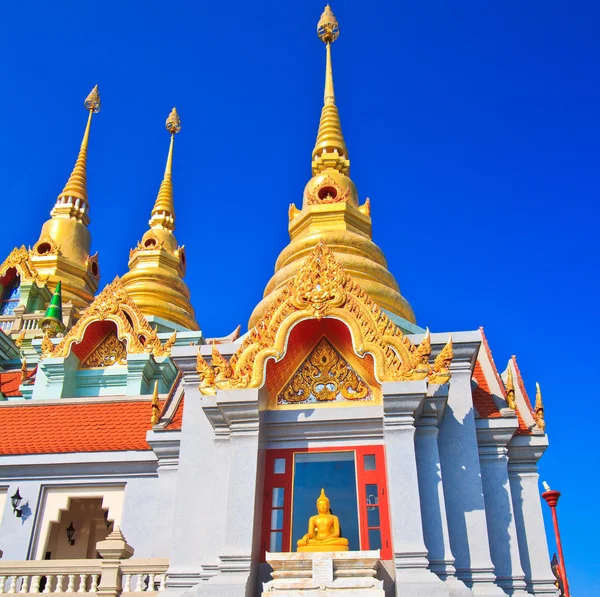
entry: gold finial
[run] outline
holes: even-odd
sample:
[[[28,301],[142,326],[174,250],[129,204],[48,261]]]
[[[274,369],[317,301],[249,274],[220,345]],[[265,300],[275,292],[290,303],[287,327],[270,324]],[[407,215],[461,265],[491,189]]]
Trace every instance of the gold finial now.
[[[546,423],[544,417],[544,408],[542,399],[542,395],[539,383],[536,381],[536,396],[534,413],[534,417],[536,421],[537,426],[543,431],[545,431]]]
[[[86,169],[88,146],[92,115],[99,112],[101,104],[97,84],[84,101],[85,108],[89,111],[89,115],[84,135],[79,153],[73,170],[51,213],[53,218],[71,218],[82,222],[86,225],[89,224]]]
[[[346,175],[349,173],[350,162],[347,158],[348,152],[341,129],[341,125],[338,111],[335,100],[331,58],[331,44],[339,37],[339,28],[338,23],[329,5],[327,5],[317,26],[318,37],[326,44],[326,72],[324,100],[316,143],[312,155],[313,160],[312,167],[313,176],[328,168],[333,168]]]
[[[152,408],[151,420],[151,424],[154,425],[158,422],[159,418],[159,398],[158,385],[158,381],[155,381],[151,406]]]
[[[512,371],[510,364],[511,361],[509,360],[507,376],[506,387],[506,399],[508,407],[516,411],[517,406],[515,396],[515,390],[513,378]]]
[[[166,121],[166,128],[170,134],[176,134],[180,132],[181,128],[181,123],[179,115],[175,107],[174,107]]]
[[[174,107],[166,121],[166,129],[171,134],[171,138],[167,161],[164,175],[152,213],[149,225],[153,228],[157,227],[173,231],[175,228],[175,218],[173,192],[172,177],[172,165],[174,141],[175,134],[179,133],[181,129],[181,121],[176,109]]]
[[[85,109],[94,113],[99,113],[101,106],[101,102],[98,87],[98,85],[96,85],[85,99],[84,103]]]
[[[339,36],[339,24],[328,3],[327,4],[318,23],[317,28],[318,37],[326,44],[334,42]]]

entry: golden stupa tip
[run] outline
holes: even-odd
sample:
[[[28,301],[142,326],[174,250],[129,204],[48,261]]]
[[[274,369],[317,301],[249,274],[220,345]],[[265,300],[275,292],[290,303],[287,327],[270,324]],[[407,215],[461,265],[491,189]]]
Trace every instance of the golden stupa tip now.
[[[328,3],[321,16],[317,26],[317,33],[319,38],[326,44],[333,43],[339,36],[339,24]]]
[[[101,101],[98,88],[97,84],[88,95],[84,102],[85,109],[94,113],[99,113],[101,106]]]
[[[174,106],[166,121],[166,130],[173,135],[179,133],[181,129],[181,123],[179,115],[175,107]]]

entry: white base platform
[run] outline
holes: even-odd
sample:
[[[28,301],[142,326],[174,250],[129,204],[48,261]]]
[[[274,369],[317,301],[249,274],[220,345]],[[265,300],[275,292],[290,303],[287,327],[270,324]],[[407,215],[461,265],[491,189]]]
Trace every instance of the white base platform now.
[[[271,582],[263,583],[262,597],[304,597],[328,595],[335,597],[384,597],[383,581],[376,578],[381,563],[380,550],[372,551],[325,552],[303,553],[266,553],[266,560],[273,569]]]

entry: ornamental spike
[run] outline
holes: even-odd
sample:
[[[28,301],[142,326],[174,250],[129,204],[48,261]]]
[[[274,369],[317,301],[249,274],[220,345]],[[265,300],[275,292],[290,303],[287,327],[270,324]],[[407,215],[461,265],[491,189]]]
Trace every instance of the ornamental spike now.
[[[327,5],[319,21],[317,28],[318,37],[326,44],[326,71],[324,97],[324,104],[321,115],[316,143],[312,155],[312,171],[314,176],[326,168],[333,168],[345,175],[349,174],[349,167],[348,152],[342,132],[340,119],[335,100],[331,55],[331,45],[339,36],[339,25],[329,5]]]
[[[174,107],[166,121],[166,129],[171,135],[170,143],[163,181],[161,183],[157,198],[153,208],[151,217],[149,224],[151,228],[161,228],[173,231],[175,228],[175,217],[172,178],[172,166],[174,142],[174,136],[181,131],[181,121],[176,109]]]
[[[159,400],[158,385],[158,381],[155,381],[151,406],[152,408],[151,420],[151,424],[154,425],[158,422],[159,418]]]
[[[512,371],[511,366],[511,360],[509,360],[507,372],[506,391],[506,399],[508,407],[512,409],[516,411],[517,407],[515,396],[515,389]]]
[[[85,109],[89,111],[89,116],[78,156],[72,172],[51,213],[53,218],[71,218],[83,222],[86,226],[89,222],[89,210],[87,190],[87,155],[92,116],[100,111],[101,103],[97,84],[84,101]]]

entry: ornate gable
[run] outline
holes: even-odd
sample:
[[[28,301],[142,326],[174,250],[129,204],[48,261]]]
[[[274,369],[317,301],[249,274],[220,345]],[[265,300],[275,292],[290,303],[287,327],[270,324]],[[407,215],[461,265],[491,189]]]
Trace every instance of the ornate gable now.
[[[322,337],[288,382],[284,386],[277,397],[277,405],[307,403],[359,401],[373,401],[373,391],[369,386],[330,342],[326,337]]]
[[[54,348],[47,344],[42,357],[67,357],[73,344],[81,342],[88,326],[93,322],[106,320],[114,322],[117,328],[117,340],[126,342],[127,353],[139,353],[148,352],[156,356],[164,356],[169,355],[175,339],[175,333],[163,346],[157,335],[132,299],[128,294],[117,275],[114,281],[105,287],[92,303],[82,314],[78,322]]]
[[[270,357],[278,361],[284,357],[289,332],[300,321],[328,317],[342,320],[350,330],[355,353],[360,357],[368,353],[374,357],[376,378],[381,382],[411,380],[428,378],[431,383],[445,383],[450,377],[448,367],[452,357],[451,340],[431,366],[428,360],[431,351],[429,333],[417,348],[343,269],[332,252],[320,241],[305,262],[297,275],[293,278],[253,329],[230,360],[225,372],[221,362],[224,358],[219,354],[218,376],[210,372],[211,366],[198,354],[198,369],[202,379],[200,390],[210,394],[214,388],[240,388],[261,387],[265,380],[266,362]],[[218,350],[213,346],[213,364]]]
[[[19,248],[14,248],[5,260],[0,267],[0,276],[5,275],[8,270],[12,268],[16,269],[22,281],[34,282],[40,286],[42,286],[44,282],[39,275],[34,265],[29,252],[23,245]]]

